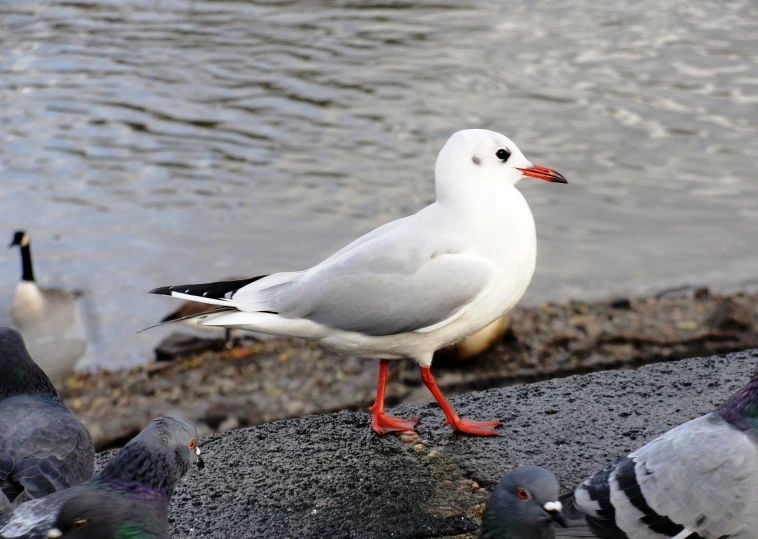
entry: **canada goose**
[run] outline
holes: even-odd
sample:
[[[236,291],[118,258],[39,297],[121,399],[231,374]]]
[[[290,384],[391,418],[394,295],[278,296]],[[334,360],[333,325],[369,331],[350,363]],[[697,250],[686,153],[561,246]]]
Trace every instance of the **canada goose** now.
[[[77,361],[85,354],[87,347],[87,339],[81,322],[80,307],[78,299],[83,293],[70,291],[60,288],[47,288],[39,287],[35,279],[32,261],[30,236],[27,232],[20,230],[15,232],[9,248],[17,246],[21,249],[22,276],[16,287],[10,313],[15,326],[23,336],[31,355],[36,358],[39,365],[51,378],[65,375],[72,371]]]

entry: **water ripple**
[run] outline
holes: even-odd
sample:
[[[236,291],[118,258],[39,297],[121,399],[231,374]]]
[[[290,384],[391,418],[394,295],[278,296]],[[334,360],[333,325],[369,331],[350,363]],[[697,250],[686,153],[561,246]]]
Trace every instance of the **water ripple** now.
[[[747,0],[664,3],[647,0],[618,6],[612,14],[596,2],[543,0],[497,3],[485,1],[275,1],[145,0],[39,1],[10,0],[0,5],[3,39],[0,43],[0,170],[4,179],[0,203],[6,231],[25,226],[34,234],[38,273],[54,280],[94,280],[113,356],[100,360],[112,365],[142,357],[161,333],[130,334],[160,318],[170,305],[142,293],[157,284],[220,277],[246,267],[251,274],[308,266],[363,231],[413,211],[431,200],[434,156],[451,132],[462,127],[486,127],[509,133],[533,161],[561,170],[572,182],[566,190],[521,182],[539,223],[540,260],[529,300],[559,299],[580,289],[588,296],[677,284],[722,274],[725,283],[747,277],[728,271],[757,261],[754,173],[758,124],[758,20],[756,6]],[[16,283],[19,262],[9,254],[4,260],[6,292]]]

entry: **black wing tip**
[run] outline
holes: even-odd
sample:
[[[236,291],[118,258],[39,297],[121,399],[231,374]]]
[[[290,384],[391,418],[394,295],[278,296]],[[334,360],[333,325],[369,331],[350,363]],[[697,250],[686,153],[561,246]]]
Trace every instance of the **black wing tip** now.
[[[153,289],[148,293],[153,294],[170,296],[175,292],[211,299],[229,299],[229,294],[233,294],[240,288],[267,276],[265,275],[242,279],[196,284],[177,285],[160,287]]]
[[[170,296],[173,288],[176,288],[173,286],[165,286],[161,287],[158,287],[153,289],[149,291],[150,294],[165,295]]]

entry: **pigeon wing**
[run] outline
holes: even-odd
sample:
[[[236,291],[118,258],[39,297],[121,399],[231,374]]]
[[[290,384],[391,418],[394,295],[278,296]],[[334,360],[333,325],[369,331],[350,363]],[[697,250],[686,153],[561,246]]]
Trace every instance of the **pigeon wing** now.
[[[758,496],[758,455],[755,441],[748,435],[734,428],[714,413],[676,427],[600,472],[583,483],[575,490],[575,504],[587,517],[588,524],[599,537],[637,536],[675,536],[687,530],[702,537],[718,537],[737,534],[746,526],[758,529],[758,513],[753,502]]]
[[[716,412],[683,424],[629,455],[636,461],[635,472],[640,492],[652,510],[703,536],[718,537],[737,534],[746,527],[752,530],[758,529],[758,507],[754,504],[758,496],[758,446],[755,439],[724,421]]]
[[[70,489],[55,493],[40,499],[31,500],[19,506],[10,514],[0,530],[0,538],[7,539],[48,539],[47,533],[53,526],[56,520],[58,511],[61,506],[68,497],[75,495],[76,489]]]
[[[9,487],[16,489],[13,502],[16,506],[29,500],[42,497],[78,484],[91,478],[94,467],[94,446],[87,430],[62,404],[28,396],[10,398],[0,410],[0,424],[4,429],[5,451],[13,460],[13,469],[6,481]]]
[[[10,500],[15,499],[19,493],[23,491],[23,487],[13,479],[13,471],[15,467],[15,462],[12,455],[3,448],[0,451],[0,515],[10,508]]]
[[[587,516],[576,507],[574,500],[574,493],[562,495],[559,501],[562,502],[564,518],[566,526],[562,526],[557,523],[553,524],[553,531],[556,538],[599,537],[605,539],[627,539],[626,535],[614,525],[610,526],[600,527],[595,524],[588,521]]]

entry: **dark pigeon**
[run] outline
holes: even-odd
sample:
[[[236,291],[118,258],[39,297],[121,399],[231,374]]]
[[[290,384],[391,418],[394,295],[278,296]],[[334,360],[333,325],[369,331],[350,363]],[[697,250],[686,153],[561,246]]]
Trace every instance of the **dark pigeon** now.
[[[68,409],[47,376],[30,357],[20,334],[12,329],[0,327],[0,491],[0,514],[31,499],[39,498],[81,483],[93,475],[95,449],[90,435],[85,427]]]
[[[132,539],[163,538],[168,536],[158,514],[144,514],[141,505],[132,503],[128,498],[113,496],[104,497],[102,493],[97,491],[89,491],[68,499],[61,505],[54,526],[46,533],[49,539],[59,537],[69,539],[110,539],[119,538]]]
[[[685,423],[667,432],[586,480],[574,491],[573,504],[579,519],[570,514],[569,527],[565,532],[557,531],[557,537],[578,537],[593,536],[614,539],[671,538],[682,539],[753,538],[758,536],[758,393],[758,370],[749,383],[714,412]]]
[[[44,539],[69,538],[106,539],[169,539],[167,516],[171,497],[178,482],[187,472],[192,464],[203,465],[197,445],[198,434],[194,425],[185,419],[174,417],[162,417],[152,421],[143,431],[116,454],[103,470],[86,483],[24,504],[16,509],[0,531],[1,538]]]
[[[554,535],[553,527],[554,522],[563,523],[562,506],[558,500],[559,486],[557,479],[549,470],[535,466],[523,466],[513,470],[502,478],[494,490],[485,508],[482,523],[480,539],[552,539]]]

